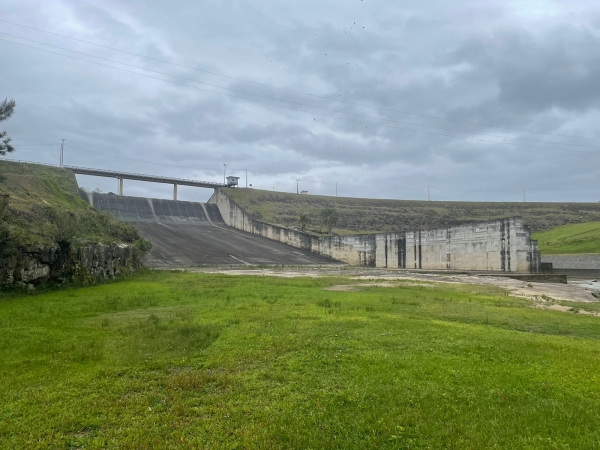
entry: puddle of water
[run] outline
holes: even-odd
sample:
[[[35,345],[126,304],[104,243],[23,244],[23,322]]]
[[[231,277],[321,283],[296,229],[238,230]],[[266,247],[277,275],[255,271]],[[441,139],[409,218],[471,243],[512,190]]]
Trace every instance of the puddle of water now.
[[[579,287],[587,289],[596,291],[600,291],[600,282],[596,280],[583,280],[579,281],[575,281],[571,284],[573,284]]]

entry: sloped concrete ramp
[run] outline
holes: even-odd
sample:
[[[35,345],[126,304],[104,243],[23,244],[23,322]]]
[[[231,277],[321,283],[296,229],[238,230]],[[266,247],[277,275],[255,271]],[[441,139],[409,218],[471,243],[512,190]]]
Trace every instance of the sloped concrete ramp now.
[[[228,227],[224,222],[216,205],[202,203],[120,196],[79,191],[81,196],[98,210],[112,214],[118,219],[132,223],[145,238],[152,241],[153,247],[146,257],[145,262],[149,267],[164,268],[177,268],[210,265],[320,265],[341,263],[316,254],[298,249],[258,236]]]

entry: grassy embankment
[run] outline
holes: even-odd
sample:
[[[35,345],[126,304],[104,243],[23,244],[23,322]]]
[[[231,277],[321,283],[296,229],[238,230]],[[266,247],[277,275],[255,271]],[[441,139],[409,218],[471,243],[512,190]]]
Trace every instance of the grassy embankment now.
[[[140,236],[136,229],[130,225],[118,221],[95,210],[79,197],[77,184],[74,174],[67,170],[41,165],[17,163],[0,160],[0,250],[5,252],[32,245],[49,245],[59,242],[67,242],[74,246],[88,242],[103,243],[124,242],[146,248],[147,244]]]
[[[542,254],[572,254],[595,253],[600,253],[600,222],[592,222],[588,223],[568,225],[556,228],[549,231],[533,234],[532,238],[538,240],[540,250]]]
[[[118,283],[21,297],[4,295],[0,309],[0,448],[257,448],[430,449],[446,448],[551,449],[600,447],[600,374],[597,363],[600,352],[600,318],[531,308],[529,300],[510,297],[498,288],[454,285],[426,286],[402,282],[398,288],[366,287],[357,292],[324,291],[324,287],[358,282],[343,278],[293,279],[156,272],[144,272]],[[577,309],[598,304],[573,304]]]
[[[289,227],[298,226],[298,220],[301,214],[308,214],[312,223],[308,230],[318,234],[320,219],[319,214],[325,208],[336,208],[340,217],[338,228],[333,231],[339,234],[385,232],[406,230],[442,228],[448,225],[516,216],[522,216],[525,223],[534,232],[544,231],[567,224],[600,221],[600,203],[544,203],[470,202],[437,202],[369,199],[301,195],[250,189],[226,189],[225,192],[249,213],[264,221]]]

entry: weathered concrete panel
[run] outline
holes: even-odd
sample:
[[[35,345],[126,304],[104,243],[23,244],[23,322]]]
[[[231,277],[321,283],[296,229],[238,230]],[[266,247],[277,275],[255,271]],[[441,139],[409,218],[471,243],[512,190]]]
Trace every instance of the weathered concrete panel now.
[[[529,231],[525,229],[521,218],[501,219],[483,223],[467,224],[436,230],[342,236],[320,237],[255,220],[221,190],[215,190],[214,194],[208,202],[218,207],[225,222],[232,227],[263,236],[292,246],[328,256],[355,266],[439,270],[482,270],[512,272],[537,273],[540,259],[536,241],[530,239]]]
[[[102,194],[80,190],[79,195],[97,210],[110,213],[120,220],[131,222],[153,222],[157,220],[164,222],[189,223],[196,223],[207,224],[211,222],[223,222],[218,208],[214,205],[206,205],[204,210],[201,203],[187,202],[172,200],[135,197],[119,196],[112,194]]]
[[[554,269],[596,269],[600,270],[600,254],[561,254],[557,255],[543,255],[541,258],[542,262],[547,263],[552,263]]]

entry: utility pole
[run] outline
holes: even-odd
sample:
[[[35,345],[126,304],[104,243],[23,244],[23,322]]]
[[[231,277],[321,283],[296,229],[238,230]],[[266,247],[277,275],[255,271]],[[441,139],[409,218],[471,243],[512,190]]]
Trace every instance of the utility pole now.
[[[297,180],[297,194],[299,194],[299,181],[301,180],[297,179],[296,182]]]
[[[61,147],[60,160],[60,167],[63,167],[64,163],[64,143],[66,139],[62,139]]]
[[[246,179],[246,188],[248,188],[248,171],[249,170],[245,169]]]
[[[226,172],[227,164],[223,164],[224,166],[224,183],[222,184],[226,184]]]

